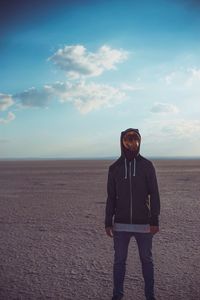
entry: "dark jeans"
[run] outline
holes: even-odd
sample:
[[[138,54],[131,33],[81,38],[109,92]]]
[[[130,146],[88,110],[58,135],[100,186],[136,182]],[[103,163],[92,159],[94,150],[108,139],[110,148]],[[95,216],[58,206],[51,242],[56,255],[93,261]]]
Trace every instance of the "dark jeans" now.
[[[128,251],[128,247],[131,237],[134,236],[136,240],[139,252],[140,259],[142,268],[142,272],[144,280],[145,286],[145,295],[147,300],[151,300],[155,299],[154,296],[154,270],[152,254],[152,240],[153,234],[149,233],[140,233],[120,231],[114,231],[113,234],[114,244],[114,248],[115,252],[114,254],[113,277],[113,296],[117,295],[124,294],[124,290],[123,288],[126,269],[126,262]]]

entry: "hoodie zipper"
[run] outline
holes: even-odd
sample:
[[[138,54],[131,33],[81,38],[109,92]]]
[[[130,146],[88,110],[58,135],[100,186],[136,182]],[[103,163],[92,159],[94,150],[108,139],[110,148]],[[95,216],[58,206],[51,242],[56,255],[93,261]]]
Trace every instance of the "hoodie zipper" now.
[[[133,202],[132,187],[132,181],[131,177],[132,179],[131,172],[131,160],[129,163],[129,173],[130,189],[130,201],[131,199],[130,208],[131,206],[130,211],[130,215],[131,225],[132,223],[132,212]],[[135,176],[136,172],[136,160],[134,157],[134,165],[133,176]]]
[[[133,176],[135,176],[136,172],[136,159],[134,157],[134,169]]]
[[[131,177],[132,179],[131,172],[131,160],[129,163],[129,174],[130,188],[130,203],[131,201],[130,205],[131,209],[130,207],[130,220],[132,225],[132,182]]]

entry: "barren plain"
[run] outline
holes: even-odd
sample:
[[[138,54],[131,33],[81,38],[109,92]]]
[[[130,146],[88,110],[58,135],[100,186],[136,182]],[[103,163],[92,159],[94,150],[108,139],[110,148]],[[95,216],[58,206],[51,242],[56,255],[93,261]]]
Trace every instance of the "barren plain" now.
[[[40,160],[36,161],[0,161],[0,300],[38,300],[42,299],[63,300],[110,300],[112,295],[112,271],[114,250],[112,238],[106,236],[104,228],[104,220],[106,197],[106,187],[108,166],[114,161],[108,160]],[[161,199],[160,232],[153,237],[153,251],[155,270],[155,293],[158,300],[200,300],[200,160],[153,160],[156,169]],[[124,300],[144,300],[143,281],[138,252],[134,238],[130,241],[125,282],[125,295]]]

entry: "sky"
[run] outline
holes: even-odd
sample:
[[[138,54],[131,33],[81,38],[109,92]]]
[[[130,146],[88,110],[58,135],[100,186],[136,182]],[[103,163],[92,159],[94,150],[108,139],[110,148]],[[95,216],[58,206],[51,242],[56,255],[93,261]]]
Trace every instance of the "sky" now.
[[[200,157],[200,41],[199,37],[200,27],[200,1],[190,0],[99,0],[47,1],[30,0],[1,0],[0,19],[0,159],[19,158],[98,158],[120,156],[120,132],[128,128],[138,128],[142,137],[140,154],[147,157]]]

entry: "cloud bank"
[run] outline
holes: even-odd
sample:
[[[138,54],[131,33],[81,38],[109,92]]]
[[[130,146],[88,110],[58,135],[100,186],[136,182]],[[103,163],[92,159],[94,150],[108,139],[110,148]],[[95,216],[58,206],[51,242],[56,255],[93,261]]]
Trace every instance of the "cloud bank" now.
[[[80,113],[85,114],[97,109],[105,107],[111,107],[121,102],[125,99],[125,90],[135,90],[134,86],[124,86],[117,88],[107,84],[100,84],[88,81],[88,78],[100,76],[103,72],[111,70],[116,70],[118,64],[126,60],[128,56],[128,52],[122,49],[114,49],[106,45],[104,45],[95,52],[90,52],[82,45],[66,45],[65,47],[57,50],[48,60],[52,62],[61,69],[65,71],[68,78],[68,80],[63,82],[58,82],[44,86],[40,88],[33,87],[13,95],[4,94],[0,94],[0,111],[6,111],[10,106],[15,105],[21,108],[46,108],[50,103],[54,99],[62,103],[70,101]],[[15,119],[15,115],[9,111],[7,118],[0,118],[0,124],[6,124]]]
[[[72,82],[66,81],[68,82],[57,82],[50,85],[46,85],[40,89],[33,87],[21,93],[14,95],[13,98],[20,107],[25,108],[41,108],[48,107],[48,104],[54,99],[62,103],[68,102],[72,103],[81,114],[85,114],[97,109],[105,107],[112,107],[120,103],[124,100],[126,96],[125,92],[120,89],[116,88],[112,86],[103,84],[99,84],[92,82],[87,83],[84,81]]]

